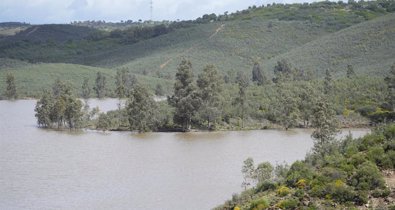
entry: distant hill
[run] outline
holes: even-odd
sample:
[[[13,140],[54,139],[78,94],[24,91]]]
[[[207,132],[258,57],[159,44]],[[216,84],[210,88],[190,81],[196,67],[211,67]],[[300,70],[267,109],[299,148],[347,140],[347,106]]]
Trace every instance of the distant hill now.
[[[96,30],[88,27],[68,25],[66,24],[50,24],[46,25],[42,25],[32,26],[16,34],[15,36],[9,37],[4,41],[9,42],[24,40],[32,42],[50,42],[63,43],[70,40],[81,40],[89,37],[92,33],[96,32]]]
[[[59,25],[34,25],[12,36],[0,38],[0,58],[26,61],[30,63],[70,63],[110,69],[125,69],[138,74],[170,80],[174,75],[178,64],[184,56],[191,60],[196,73],[209,64],[215,64],[223,74],[235,75],[238,70],[250,73],[254,62],[260,62],[267,74],[271,74],[277,61],[285,59],[299,69],[318,71],[317,76],[321,75],[325,69],[329,69],[341,76],[347,64],[354,66],[357,73],[364,72],[375,73],[388,70],[394,59],[394,23],[395,1],[378,0],[345,3],[327,1],[308,4],[272,4],[263,6],[252,6],[247,9],[229,14],[206,14],[196,20],[176,22],[144,23],[109,24],[100,22],[87,22],[79,24],[90,26],[78,26],[78,23]],[[95,29],[104,26],[106,31]],[[113,26],[117,30],[110,30]],[[127,28],[128,24],[134,27]]]
[[[30,26],[30,24],[17,22],[1,22],[0,25],[0,38],[3,38],[7,36],[12,36],[16,34],[21,31],[25,30],[26,29]]]
[[[317,71],[322,74],[327,68],[339,75],[344,75],[348,64],[352,65],[357,73],[367,73],[373,75],[382,74],[390,69],[390,66],[395,63],[395,14],[389,14],[389,15],[365,22],[319,38],[304,45],[293,49],[288,52],[277,56],[264,63],[264,68],[269,70],[273,68],[277,61],[282,60],[286,60],[294,66],[300,69],[307,69]]]

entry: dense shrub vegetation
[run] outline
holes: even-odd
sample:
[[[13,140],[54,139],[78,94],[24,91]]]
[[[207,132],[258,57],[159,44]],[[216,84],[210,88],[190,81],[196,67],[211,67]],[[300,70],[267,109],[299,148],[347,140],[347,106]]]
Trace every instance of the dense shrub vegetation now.
[[[341,141],[333,141],[331,146],[333,149],[328,153],[324,155],[315,152],[308,155],[305,160],[294,162],[290,167],[282,166],[274,172],[285,167],[286,172],[278,173],[274,173],[270,170],[267,170],[271,176],[264,180],[259,180],[255,178],[255,185],[238,195],[234,195],[232,199],[216,209],[265,209],[270,208],[293,209],[340,209],[357,207],[368,203],[372,199],[386,198],[377,203],[369,206],[373,208],[384,209],[389,208],[390,204],[394,202],[394,191],[388,187],[385,183],[382,171],[395,169],[395,161],[394,157],[395,148],[388,145],[393,145],[395,140],[395,124],[389,124],[389,125],[377,128],[372,133],[360,138],[356,139],[349,136],[345,139]],[[259,166],[255,169],[255,165],[245,162],[244,166],[251,169],[249,172],[253,174],[259,172]],[[247,170],[242,169],[244,175]]]

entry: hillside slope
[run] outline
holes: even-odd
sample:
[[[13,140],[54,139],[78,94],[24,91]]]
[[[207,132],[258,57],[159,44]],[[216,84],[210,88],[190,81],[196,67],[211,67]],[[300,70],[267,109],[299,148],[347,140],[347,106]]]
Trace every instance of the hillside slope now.
[[[106,78],[106,87],[111,94],[115,88],[115,78],[116,70],[94,67],[72,64],[56,63],[48,64],[27,64],[22,62],[18,62],[10,60],[0,60],[0,95],[5,88],[6,74],[11,73],[15,76],[17,91],[20,96],[25,97],[38,97],[42,92],[42,90],[49,89],[56,80],[59,79],[68,83],[76,90],[78,94],[81,92],[81,87],[84,79],[89,78],[89,85],[93,88],[97,72],[101,72]],[[165,92],[169,92],[172,84],[173,83],[167,80],[138,75],[137,78],[139,82],[148,86],[153,91],[156,85],[157,84],[161,84],[165,91]],[[91,91],[92,97],[94,94],[93,89]],[[7,65],[1,65],[1,63],[6,63]]]
[[[307,44],[275,57],[264,64],[264,68],[270,71],[279,60],[285,59],[297,68],[315,70],[319,73],[323,73],[325,69],[329,69],[337,74],[345,74],[345,69],[348,64],[352,65],[357,73],[380,74],[389,70],[391,65],[395,62],[395,14],[391,14],[350,27],[337,32],[312,41]]]
[[[323,28],[301,21],[269,21],[256,18],[249,20],[238,20],[222,24],[216,23],[208,24],[170,34],[133,45],[107,54],[96,55],[84,60],[99,60],[87,65],[107,66],[125,68],[137,73],[146,73],[159,76],[174,75],[176,68],[182,57],[190,59],[196,70],[200,71],[206,64],[215,64],[223,74],[230,71],[247,71],[249,74],[254,61],[262,62],[264,71],[271,74],[277,61],[285,59],[295,67],[305,70],[317,71],[317,76],[322,75],[325,69],[329,69],[337,75],[343,75],[348,64],[353,65],[356,72],[374,74],[386,72],[395,61],[395,14],[390,14],[385,16],[352,26],[334,33],[329,33]]]
[[[264,20],[260,18],[253,18],[249,20],[238,20],[221,23],[212,23],[199,25],[195,27],[187,28],[178,30],[172,33],[124,47],[113,51],[94,54],[76,61],[77,62],[85,61],[87,65],[102,66],[117,68],[126,68],[137,73],[147,72],[153,75],[173,75],[182,57],[190,59],[195,67],[200,70],[207,64],[215,64],[221,72],[244,70],[251,69],[254,61],[261,61],[286,52],[292,49],[329,33],[323,26],[319,28],[312,24],[302,21],[286,21]]]

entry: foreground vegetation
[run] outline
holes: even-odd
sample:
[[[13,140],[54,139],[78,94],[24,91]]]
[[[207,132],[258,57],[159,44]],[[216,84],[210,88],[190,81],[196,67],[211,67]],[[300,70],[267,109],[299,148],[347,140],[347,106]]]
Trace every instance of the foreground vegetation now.
[[[372,133],[361,138],[355,139],[350,136],[341,141],[330,141],[325,144],[326,152],[318,147],[316,142],[312,153],[307,155],[306,160],[293,162],[290,166],[282,165],[274,167],[269,163],[262,163],[255,167],[252,159],[248,159],[244,162],[243,171],[245,179],[243,183],[248,189],[241,193],[233,196],[230,200],[215,209],[242,209],[258,210],[267,209],[352,209],[364,206],[374,209],[395,209],[394,190],[395,186],[388,186],[384,179],[384,174],[391,175],[386,179],[394,180],[395,158],[395,124],[390,124],[386,126],[376,128]]]

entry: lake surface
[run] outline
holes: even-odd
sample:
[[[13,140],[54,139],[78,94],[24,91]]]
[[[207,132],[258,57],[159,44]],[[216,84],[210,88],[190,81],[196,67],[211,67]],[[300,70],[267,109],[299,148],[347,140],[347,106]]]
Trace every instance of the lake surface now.
[[[209,209],[221,204],[233,194],[241,191],[242,176],[241,169],[243,160],[251,156],[256,163],[267,161],[274,163],[292,162],[303,158],[312,145],[309,130],[278,131],[274,130],[226,132],[164,133],[137,134],[129,132],[110,132],[104,133],[93,131],[67,132],[50,131],[37,128],[34,113],[35,100],[20,100],[18,101],[0,101],[0,209],[203,209]],[[101,110],[106,111],[117,108],[117,100],[92,100],[88,103],[92,106],[99,106]],[[368,132],[366,129],[352,130],[353,136],[360,136]],[[343,131],[344,136],[349,131]]]

